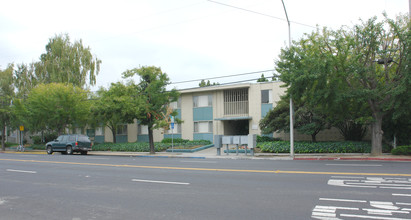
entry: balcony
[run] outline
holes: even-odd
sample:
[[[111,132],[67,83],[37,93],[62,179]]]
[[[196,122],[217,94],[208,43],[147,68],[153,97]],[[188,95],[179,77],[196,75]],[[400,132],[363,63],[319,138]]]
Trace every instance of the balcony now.
[[[225,90],[224,93],[224,117],[241,117],[248,116],[249,114],[248,90],[248,89],[249,88],[244,89]]]

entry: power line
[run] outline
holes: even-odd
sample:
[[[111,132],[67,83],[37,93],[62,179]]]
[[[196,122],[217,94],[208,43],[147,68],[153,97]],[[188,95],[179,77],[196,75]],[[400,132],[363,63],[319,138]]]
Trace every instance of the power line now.
[[[242,8],[236,6],[230,5],[223,3],[211,0],[206,0],[213,3],[218,4],[229,7],[241,10],[252,13],[268,17],[276,19],[287,22],[287,20],[282,18],[266,14],[254,11],[248,9]],[[296,24],[313,28],[317,28],[314,26],[298,22],[292,21],[289,22],[294,23]]]
[[[272,69],[268,70],[258,71],[252,72],[237,74],[235,74],[223,76],[207,78],[191,80],[177,82],[173,82],[169,84],[179,84],[183,83],[194,82],[204,80],[208,80],[224,78],[232,77],[237,76],[249,75],[259,73],[263,73],[267,72],[274,71],[274,69]]]

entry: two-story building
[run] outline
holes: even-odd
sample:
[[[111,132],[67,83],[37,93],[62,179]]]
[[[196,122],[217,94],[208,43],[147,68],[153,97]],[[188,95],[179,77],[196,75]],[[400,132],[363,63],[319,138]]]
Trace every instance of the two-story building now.
[[[227,85],[220,85],[180,90],[181,96],[177,102],[171,103],[171,107],[178,112],[177,118],[181,119],[184,122],[180,124],[175,124],[174,129],[165,131],[160,129],[154,131],[154,141],[158,142],[165,138],[179,138],[193,140],[208,140],[213,141],[214,135],[239,135],[256,134],[261,135],[261,131],[259,127],[259,122],[267,113],[271,109],[275,106],[285,92],[286,88],[281,87],[282,82],[278,81],[274,82],[254,83]],[[132,124],[123,124],[119,125],[116,137],[117,142],[148,142],[148,130],[147,126],[141,125],[136,121]],[[111,132],[108,128],[98,127],[94,130],[96,142],[112,142],[113,138]],[[337,130],[330,130],[319,134],[319,140],[332,139],[342,139]],[[279,133],[275,133],[269,135],[285,140],[289,140],[289,134]],[[301,140],[310,140],[310,137],[306,135],[299,135],[297,132],[296,139]]]

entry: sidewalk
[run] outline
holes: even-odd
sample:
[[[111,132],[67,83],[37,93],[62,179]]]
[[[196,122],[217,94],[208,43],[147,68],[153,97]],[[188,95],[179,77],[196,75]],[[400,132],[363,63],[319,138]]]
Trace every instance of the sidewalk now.
[[[139,157],[162,158],[182,158],[205,159],[220,159],[259,160],[309,160],[341,160],[364,161],[396,161],[411,162],[411,156],[400,156],[388,154],[384,154],[380,156],[372,156],[369,154],[353,154],[355,153],[347,154],[295,154],[295,158],[291,158],[289,154],[260,153],[255,153],[253,157],[249,154],[240,153],[238,156],[235,152],[228,155],[222,150],[221,155],[217,155],[217,150],[213,147],[193,153],[167,152],[158,152],[154,154],[151,154],[147,152],[124,152],[102,151],[89,151],[88,154],[98,156],[118,156]],[[17,153],[21,154],[25,153],[32,154],[46,154],[46,150],[27,150],[24,152],[17,152],[13,150],[6,149],[6,151],[0,151],[0,153]]]
[[[217,150],[213,147],[208,149],[207,149],[193,153],[188,153],[158,152],[153,155],[148,153],[134,152],[114,152],[92,151],[88,153],[91,155],[102,155],[125,156],[143,157],[168,158],[182,158],[213,159],[247,159],[282,160],[293,160],[290,156],[289,154],[258,153],[255,153],[253,157],[249,154],[240,153],[238,156],[236,153],[230,153],[228,156],[222,149],[221,155],[217,155]],[[384,154],[380,156],[372,156],[369,154],[295,154],[294,160],[343,160],[366,161],[400,161],[411,162],[411,156],[400,156],[388,154]]]

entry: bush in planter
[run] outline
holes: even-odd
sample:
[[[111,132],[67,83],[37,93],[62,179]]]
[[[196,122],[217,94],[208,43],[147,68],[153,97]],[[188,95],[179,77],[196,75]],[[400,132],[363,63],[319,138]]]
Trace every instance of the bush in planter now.
[[[368,142],[362,142],[347,141],[343,142],[294,142],[294,149],[295,153],[370,153],[371,149],[371,144]],[[287,141],[279,141],[275,142],[266,142],[258,143],[257,145],[261,150],[262,152],[277,153],[289,153],[290,143]],[[390,152],[388,145],[383,145],[383,152]]]
[[[136,142],[132,143],[100,143],[93,146],[92,149],[94,151],[118,151],[137,152],[148,152],[150,151],[149,146],[149,144],[144,142]],[[155,151],[157,152],[166,150],[169,145],[160,143],[155,143]]]
[[[173,138],[175,139],[169,138],[165,138],[160,142],[163,143],[170,143],[171,145],[172,141],[174,143],[185,143],[189,142],[189,140],[178,138]]]
[[[398,146],[397,148],[393,149],[392,149],[391,153],[394,155],[411,155],[411,145],[407,145],[409,146]]]

